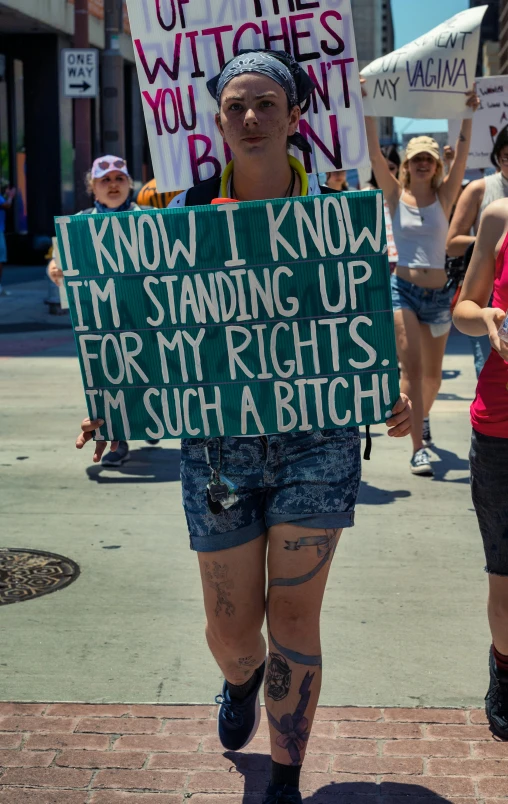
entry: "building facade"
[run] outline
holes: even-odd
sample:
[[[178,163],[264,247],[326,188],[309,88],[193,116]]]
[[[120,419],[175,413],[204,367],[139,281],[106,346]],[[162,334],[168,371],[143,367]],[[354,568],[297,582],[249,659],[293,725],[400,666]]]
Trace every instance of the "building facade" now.
[[[395,40],[391,4],[391,0],[351,0],[354,27],[360,70],[379,57],[392,52],[395,48]],[[388,143],[393,141],[393,120],[389,118],[381,118],[379,124],[381,141]]]
[[[500,0],[499,17],[499,64],[500,74],[504,75],[508,74],[508,0]]]
[[[7,234],[10,262],[29,262],[40,257],[47,248],[47,238],[53,231],[53,216],[74,212],[74,156],[73,101],[63,96],[61,69],[62,48],[73,47],[74,5],[68,0],[0,0],[0,184],[9,183],[18,190],[15,202],[7,217]],[[124,11],[124,30],[118,40],[124,60],[126,154],[134,178],[141,182],[149,173],[149,153],[144,141],[145,131],[131,39],[129,35],[127,15]],[[89,31],[90,47],[104,50],[104,10],[102,0],[89,0]],[[92,149],[95,157],[102,151],[100,98],[92,99]]]
[[[470,7],[475,7],[488,5],[487,11],[484,17],[482,25],[476,75],[479,76],[496,73],[491,71],[496,68],[496,55],[497,47],[492,43],[497,43],[499,39],[499,23],[500,5],[503,0],[489,0],[488,4],[485,0],[470,0]]]

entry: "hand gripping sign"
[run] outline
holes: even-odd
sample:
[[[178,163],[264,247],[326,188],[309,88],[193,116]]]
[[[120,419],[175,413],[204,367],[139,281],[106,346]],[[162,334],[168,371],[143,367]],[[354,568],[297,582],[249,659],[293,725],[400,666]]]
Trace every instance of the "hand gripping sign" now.
[[[481,22],[488,7],[484,5],[461,12],[432,30],[426,35],[391,53],[376,60],[362,70],[361,74],[366,80],[367,96],[364,100],[365,114],[373,116],[399,116],[415,118],[446,118],[450,119],[472,117],[473,111],[466,108],[464,93],[473,88],[478,53]]]
[[[86,215],[56,218],[60,252],[90,417],[106,421],[97,438],[136,439],[253,435],[314,430],[385,422],[399,395],[398,376],[382,196],[380,190],[177,209]]]
[[[164,192],[187,187],[218,174],[232,157],[215,126],[216,104],[206,88],[206,82],[218,74],[223,65],[242,49],[263,48],[288,51],[307,71],[318,87],[303,109],[300,132],[312,145],[314,154],[304,156],[307,173],[359,167],[369,165],[350,0],[251,0],[128,0],[128,10],[152,158],[158,191]]]

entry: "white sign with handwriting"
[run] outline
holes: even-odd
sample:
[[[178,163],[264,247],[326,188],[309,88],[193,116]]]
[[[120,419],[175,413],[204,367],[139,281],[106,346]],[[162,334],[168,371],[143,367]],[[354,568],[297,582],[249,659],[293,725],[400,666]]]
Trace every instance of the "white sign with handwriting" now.
[[[470,169],[478,169],[492,167],[490,156],[498,134],[508,123],[508,76],[491,76],[477,79],[476,85],[481,104],[473,119],[473,130],[467,166]],[[459,135],[460,122],[456,120],[449,120],[449,141],[452,146]]]
[[[262,48],[288,51],[316,83],[316,90],[304,106],[299,130],[313,147],[313,155],[305,154],[303,159],[307,173],[359,167],[369,164],[350,0],[197,0],[128,0],[128,10],[152,159],[158,191],[164,192],[182,189],[220,173],[232,156],[214,124],[218,106],[207,90],[206,82],[218,74],[222,66],[242,49]]]
[[[467,109],[464,94],[474,86],[481,23],[488,6],[484,5],[461,12],[432,30],[424,36],[395,51],[372,62],[360,73],[366,80],[367,96],[364,100],[365,114],[373,116],[399,116],[416,118],[459,119],[472,116],[472,111]]]

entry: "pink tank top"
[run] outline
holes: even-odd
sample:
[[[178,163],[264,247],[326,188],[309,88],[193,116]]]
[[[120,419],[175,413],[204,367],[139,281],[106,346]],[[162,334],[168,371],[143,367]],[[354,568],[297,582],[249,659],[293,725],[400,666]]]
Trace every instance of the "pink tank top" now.
[[[508,438],[508,365],[496,351],[493,349],[481,373],[477,386],[476,397],[471,407],[471,421],[473,428],[482,434],[502,438]],[[493,294],[493,307],[508,311],[508,233],[497,258]]]

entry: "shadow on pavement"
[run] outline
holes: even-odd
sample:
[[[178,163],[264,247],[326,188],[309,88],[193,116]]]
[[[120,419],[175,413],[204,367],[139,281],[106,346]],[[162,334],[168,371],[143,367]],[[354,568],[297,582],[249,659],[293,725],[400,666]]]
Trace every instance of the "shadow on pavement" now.
[[[411,492],[407,490],[398,490],[392,491],[376,487],[371,485],[365,481],[361,481],[359,496],[357,502],[364,505],[385,505],[394,503],[398,499],[407,498],[411,496]]]
[[[440,462],[433,462],[432,465],[435,473],[433,481],[454,483],[469,484],[469,460],[461,458],[452,452],[432,445],[431,450],[440,458]],[[451,471],[463,471],[468,473],[466,478],[458,478],[447,480],[446,475]]]
[[[180,450],[147,446],[130,451],[131,460],[117,468],[97,466],[89,466],[86,471],[89,479],[100,484],[132,484],[155,483],[175,482],[180,480]]]
[[[387,781],[379,784],[372,782],[350,781],[325,785],[310,795],[303,793],[304,804],[352,804],[393,804],[400,802],[407,802],[413,804],[449,804],[450,800],[435,793],[426,787],[424,783],[425,777],[422,777],[422,784],[414,783],[404,783]],[[260,754],[245,754],[233,752],[227,752],[223,755],[234,764],[238,773],[244,776],[245,782],[243,797],[243,804],[259,804],[269,782],[271,761],[269,756]]]

